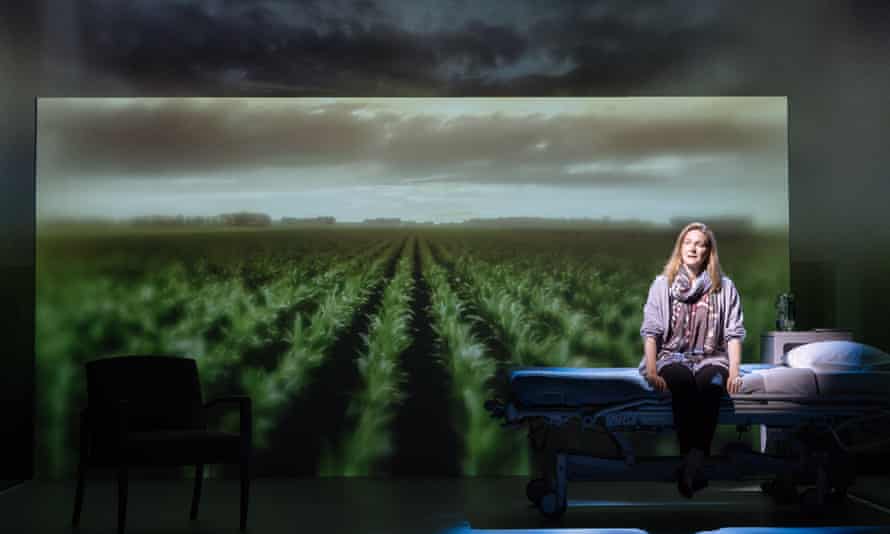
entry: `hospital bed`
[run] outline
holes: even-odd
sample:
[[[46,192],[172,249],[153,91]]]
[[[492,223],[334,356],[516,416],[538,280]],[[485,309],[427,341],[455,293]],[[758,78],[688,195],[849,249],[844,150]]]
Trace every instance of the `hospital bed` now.
[[[890,372],[823,372],[764,364],[742,364],[742,392],[722,398],[718,424],[735,426],[740,433],[757,426],[761,427],[759,448],[733,442],[707,459],[703,471],[708,480],[766,479],[760,487],[778,502],[799,501],[803,506],[821,508],[827,504],[841,502],[856,476],[855,459],[858,452],[876,450],[890,443]],[[673,419],[669,393],[656,393],[635,368],[530,368],[511,372],[508,399],[486,402],[486,408],[506,426],[527,428],[533,453],[544,458],[545,477],[531,480],[525,489],[528,497],[546,517],[557,518],[566,511],[568,481],[675,481],[674,473],[681,460],[676,456],[640,456],[635,452],[631,433],[671,431]],[[547,443],[552,430],[573,425],[582,432],[593,432],[606,436],[611,450],[597,451],[564,449]]]

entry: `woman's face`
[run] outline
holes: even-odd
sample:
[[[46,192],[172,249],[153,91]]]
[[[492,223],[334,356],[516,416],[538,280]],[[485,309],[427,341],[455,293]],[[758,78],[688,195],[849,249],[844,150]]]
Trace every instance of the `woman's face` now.
[[[700,273],[704,265],[707,260],[709,247],[706,234],[698,230],[693,229],[686,233],[681,244],[681,256],[683,264],[694,273]]]

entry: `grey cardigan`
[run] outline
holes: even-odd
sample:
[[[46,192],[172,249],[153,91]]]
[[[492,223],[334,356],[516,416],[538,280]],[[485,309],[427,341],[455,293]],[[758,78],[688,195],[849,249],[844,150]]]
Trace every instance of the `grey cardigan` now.
[[[643,320],[640,331],[641,338],[655,337],[658,353],[669,338],[671,301],[667,278],[663,275],[658,275],[650,286],[647,300],[643,312]],[[739,294],[731,279],[723,276],[721,290],[717,295],[718,330],[715,335],[723,341],[717,350],[725,355],[727,342],[731,339],[739,339],[743,342],[746,334],[743,322],[743,313]],[[641,362],[641,366],[645,366],[645,354]]]

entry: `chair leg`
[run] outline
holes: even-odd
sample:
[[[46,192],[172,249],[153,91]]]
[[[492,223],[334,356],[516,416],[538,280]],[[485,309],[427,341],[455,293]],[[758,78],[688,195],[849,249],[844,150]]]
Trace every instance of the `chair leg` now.
[[[85,473],[86,465],[82,458],[77,469],[77,474],[74,509],[72,520],[72,526],[76,528],[79,524],[83,502],[85,479]]]
[[[249,494],[249,463],[247,459],[242,459],[240,473],[240,529],[242,532],[246,530]]]
[[[191,508],[190,517],[191,521],[197,519],[198,512],[201,495],[204,469],[204,464],[196,464],[195,474],[195,478]]]
[[[121,465],[118,470],[118,534],[123,534],[125,529],[126,519],[126,514],[128,491],[128,470],[126,465]]]

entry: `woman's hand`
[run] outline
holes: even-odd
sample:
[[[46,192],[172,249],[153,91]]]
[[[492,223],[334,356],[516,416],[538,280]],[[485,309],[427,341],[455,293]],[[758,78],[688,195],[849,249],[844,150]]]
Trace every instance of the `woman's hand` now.
[[[657,367],[656,363],[657,355],[657,341],[655,337],[647,336],[644,342],[644,351],[646,363],[645,371],[645,378],[650,385],[657,391],[664,392],[668,390],[667,382],[657,374]]]
[[[664,392],[668,391],[668,387],[666,381],[659,375],[655,372],[647,372],[646,379],[652,387],[656,390],[660,392]]]
[[[728,353],[729,361],[728,378],[726,386],[727,392],[731,394],[739,393],[742,383],[739,371],[741,360],[742,345],[741,340],[737,338],[729,339],[728,346]]]
[[[729,372],[726,387],[728,394],[735,394],[740,392],[742,381],[740,376],[738,370],[731,369]]]

